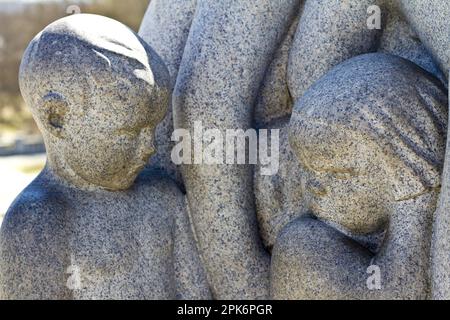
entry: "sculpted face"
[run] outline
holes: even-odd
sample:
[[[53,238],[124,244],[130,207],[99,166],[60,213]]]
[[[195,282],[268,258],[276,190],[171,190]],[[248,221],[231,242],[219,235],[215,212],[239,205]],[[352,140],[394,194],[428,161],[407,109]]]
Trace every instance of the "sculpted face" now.
[[[383,162],[375,145],[368,139],[358,133],[342,129],[333,128],[327,125],[317,124],[309,128],[307,136],[303,135],[291,135],[290,140],[301,166],[302,177],[301,181],[305,204],[316,217],[332,224],[336,224],[353,233],[360,234],[366,234],[378,231],[383,227],[387,220],[387,212],[392,199],[388,182],[388,175],[384,168]]]
[[[302,180],[307,206],[320,219],[336,224],[353,233],[364,234],[381,231],[388,218],[403,202],[411,200],[438,187],[440,183],[440,173],[445,146],[447,107],[446,93],[437,81],[408,61],[393,56],[380,54],[369,54],[350,59],[332,70],[307,91],[303,97],[297,101],[290,122],[290,146],[300,162],[304,172]],[[348,76],[353,80],[348,86]],[[367,83],[377,83],[373,87]]]
[[[138,79],[132,82],[122,79],[118,76],[111,75],[112,79],[108,82],[102,81],[101,91],[94,86],[84,102],[84,110],[82,114],[73,116],[65,125],[61,151],[71,169],[85,181],[112,190],[128,188],[133,182],[139,172],[143,169],[149,158],[154,153],[153,140],[153,134],[156,124],[151,107],[152,103],[152,93],[146,82]],[[69,109],[76,110],[80,100],[75,98],[69,102]]]
[[[137,175],[145,166],[150,156],[154,153],[153,140],[154,131],[157,125],[163,118],[167,108],[169,93],[169,75],[161,59],[138,36],[125,26],[116,21],[100,16],[80,14],[64,18],[50,25],[33,40],[27,49],[22,62],[20,76],[21,91],[31,110],[45,138],[50,165],[56,172],[75,183],[85,183],[111,190],[123,190],[131,186]]]

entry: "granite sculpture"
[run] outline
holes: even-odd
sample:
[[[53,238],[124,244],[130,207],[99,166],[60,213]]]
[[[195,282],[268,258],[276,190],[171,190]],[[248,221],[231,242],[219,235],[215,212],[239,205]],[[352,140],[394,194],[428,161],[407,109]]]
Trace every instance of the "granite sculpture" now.
[[[413,63],[398,57],[379,53],[359,56],[342,63],[314,84],[297,103],[290,124],[290,143],[301,165],[303,200],[309,214],[292,222],[282,230],[276,242],[272,258],[272,293],[274,298],[285,299],[428,299],[432,293],[429,285],[430,257],[433,219],[441,184],[441,174],[444,161],[448,111],[447,89],[438,80]],[[369,267],[379,268],[380,287],[375,289],[367,285]]]
[[[21,89],[46,140],[49,161],[44,171],[13,203],[0,233],[0,298],[139,299],[175,298],[194,299],[450,299],[450,205],[448,129],[448,77],[450,72],[449,27],[450,2],[438,0],[288,0],[284,1],[256,0],[251,2],[236,0],[152,0],[137,35],[113,20],[88,15],[66,18],[51,25],[33,40],[24,57],[20,75]],[[183,130],[196,137],[196,124],[223,134],[228,130],[279,129],[279,171],[271,175],[263,175],[263,164],[209,164],[200,161],[196,146],[188,153],[193,160],[178,166],[173,157],[175,131]],[[372,14],[379,14],[379,25],[369,23]]]
[[[169,97],[170,80],[168,71],[159,56],[137,35],[121,23],[105,17],[81,14],[63,18],[48,26],[33,39],[24,55],[20,72],[21,91],[45,139],[48,159],[46,167],[36,180],[20,194],[7,213],[0,234],[0,299],[203,299],[211,297],[188,219],[184,196],[173,181],[160,173],[148,172],[140,173],[155,150],[153,145],[155,128],[165,115]]]
[[[431,3],[433,15],[423,14],[425,4],[415,1],[332,0],[328,1],[299,1],[292,4],[266,1],[258,2],[252,10],[238,1],[226,1],[215,3],[200,0],[189,2],[189,14],[179,15],[183,28],[183,35],[175,34],[178,40],[161,40],[158,45],[166,49],[172,43],[185,43],[182,60],[176,69],[176,83],[173,95],[174,128],[192,129],[196,120],[201,120],[211,127],[221,130],[228,128],[277,128],[281,129],[280,170],[275,176],[260,176],[260,166],[255,166],[252,182],[248,175],[251,169],[229,166],[222,168],[203,165],[186,165],[181,168],[192,214],[192,219],[215,298],[240,297],[254,298],[271,296],[266,286],[257,285],[258,294],[249,294],[255,285],[247,280],[248,274],[262,273],[259,282],[267,277],[268,257],[279,233],[288,223],[308,213],[301,192],[301,170],[287,138],[288,127],[293,105],[299,101],[310,87],[333,68],[349,59],[365,53],[377,52],[390,54],[407,59],[434,75],[447,87],[445,64],[447,48],[446,40],[448,24],[445,17],[449,5],[436,0]],[[160,11],[148,11],[142,30],[148,25],[163,27],[171,15],[170,8],[178,8],[187,2],[174,0],[166,6],[155,0],[150,4]],[[256,62],[246,66],[242,50],[244,43],[251,45],[245,48],[251,57],[253,52],[264,53],[256,45],[272,46],[270,59],[255,56],[265,73],[262,79],[256,69],[252,69]],[[274,46],[267,35],[265,42],[252,43],[262,34],[256,34],[270,22],[275,31],[282,33]],[[382,14],[382,26],[380,30],[368,27],[369,7],[378,5]],[[288,17],[282,26],[268,19],[265,13],[273,11]],[[436,35],[432,31],[430,19],[438,19]],[[261,249],[260,239],[251,230],[258,230],[267,251]],[[236,261],[236,252],[246,252],[242,260]],[[253,17],[252,25],[246,25],[246,17]],[[257,86],[256,98],[248,93]],[[249,114],[241,101],[253,108]],[[245,33],[245,40],[239,41],[241,33]],[[253,77],[246,78],[248,71]],[[257,13],[257,9],[268,8]]]

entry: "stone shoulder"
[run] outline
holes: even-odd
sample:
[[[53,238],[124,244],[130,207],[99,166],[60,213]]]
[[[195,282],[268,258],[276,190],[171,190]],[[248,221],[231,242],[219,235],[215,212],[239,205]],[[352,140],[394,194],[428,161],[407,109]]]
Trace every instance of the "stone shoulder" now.
[[[13,233],[29,231],[35,232],[41,227],[47,228],[56,223],[61,227],[64,220],[65,212],[67,211],[69,204],[60,191],[49,186],[44,182],[37,178],[17,197],[8,210],[2,226],[2,233],[15,232]]]
[[[184,198],[185,196],[181,189],[176,182],[162,172],[149,170],[144,170],[138,177],[133,188],[137,188],[138,194],[145,193],[147,199],[152,203],[164,203],[168,205],[174,204],[178,206],[184,205]]]

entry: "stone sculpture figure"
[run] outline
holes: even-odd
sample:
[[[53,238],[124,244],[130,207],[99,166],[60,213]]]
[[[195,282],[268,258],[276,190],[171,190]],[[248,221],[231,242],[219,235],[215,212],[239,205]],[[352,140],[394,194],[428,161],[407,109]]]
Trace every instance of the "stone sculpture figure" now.
[[[299,182],[297,164],[285,138],[293,103],[302,97],[307,89],[336,65],[360,54],[375,52],[388,53],[410,60],[436,76],[448,87],[446,77],[448,66],[448,46],[446,42],[450,37],[450,27],[446,18],[450,12],[448,3],[437,1],[355,0],[346,1],[336,0],[327,1],[306,1],[299,15],[298,24],[293,26],[295,29],[293,39],[289,36],[280,48],[266,74],[266,78],[258,96],[258,102],[255,106],[255,126],[271,128],[275,126],[281,130],[280,174],[269,177],[261,177],[257,169],[255,173],[255,194],[261,234],[267,247],[272,247],[279,230],[290,220],[302,215],[303,207],[301,200],[301,194],[295,187]],[[380,7],[381,29],[368,28],[368,20],[374,4]],[[441,265],[449,265],[444,260]],[[450,240],[447,251],[450,251]]]
[[[450,13],[450,2],[435,0],[430,1],[412,0],[350,1],[332,1],[323,2],[307,1],[290,54],[288,70],[289,89],[295,100],[301,98],[308,88],[331,68],[356,55],[373,51],[390,53],[407,59],[422,67],[439,78],[447,88],[450,65],[450,52],[448,44],[450,37],[450,25],[447,18]],[[434,225],[434,236],[432,254],[432,296],[436,299],[450,299],[450,277],[448,272],[450,245],[448,233],[450,225],[449,208],[448,166],[449,162],[447,159],[444,172],[440,202]],[[368,16],[366,10],[370,5],[379,5],[383,17],[382,30],[369,30],[363,22]]]
[[[426,1],[414,0],[410,1],[404,0],[400,0],[401,6],[404,13],[408,20],[417,32],[420,38],[426,45],[432,53],[434,58],[446,77],[447,89],[450,76],[450,24],[448,18],[450,15],[450,2],[436,0]],[[438,209],[435,216],[432,253],[432,289],[433,299],[450,299],[450,274],[449,270],[450,262],[450,158],[450,144],[447,144],[445,165],[444,169],[441,194]],[[449,137],[447,143],[450,141]]]
[[[292,221],[279,235],[273,251],[271,277],[273,298],[296,299],[421,299],[430,298],[430,253],[433,219],[441,184],[441,175],[444,159],[448,109],[447,91],[439,80],[412,63],[401,58],[384,54],[368,54],[351,59],[339,65],[314,84],[296,104],[290,125],[290,144],[302,167],[302,187],[305,203],[311,215]],[[367,284],[371,267],[378,268],[380,279],[374,288]]]
[[[444,39],[449,38],[446,4],[441,1],[418,1],[330,0],[326,1],[306,1],[299,15],[298,23],[295,27],[293,39],[289,36],[278,51],[283,54],[275,56],[273,64],[269,67],[262,89],[258,95],[258,102],[255,106],[256,127],[276,127],[282,130],[281,142],[282,150],[280,157],[280,173],[276,176],[262,177],[255,171],[255,194],[261,234],[267,247],[272,247],[279,230],[290,220],[301,214],[302,209],[299,190],[294,190],[299,180],[296,160],[292,158],[291,151],[285,138],[293,103],[300,98],[309,87],[336,65],[360,54],[375,52],[389,53],[410,60],[438,77],[446,84],[445,75],[445,68],[438,69],[445,60]],[[373,4],[380,7],[381,29],[369,28],[370,16],[373,12]]]
[[[136,178],[154,152],[153,144],[155,127],[164,118],[170,91],[169,74],[161,59],[140,37],[123,25],[113,20],[99,16],[82,14],[61,19],[45,28],[30,44],[23,58],[20,73],[21,90],[45,139],[48,157],[47,165],[37,179],[21,193],[9,210],[2,226],[0,237],[0,298],[9,299],[195,299],[210,298],[209,290],[185,209],[184,196],[170,179],[152,172],[143,173]]]
[[[217,1],[198,0],[177,78],[173,96],[174,127],[192,130],[196,121],[201,121],[205,129],[218,129],[223,135],[226,129],[240,129],[245,131],[253,126],[253,108],[267,68],[273,56],[295,18],[301,1],[296,0],[282,1],[270,1],[266,0],[248,1],[231,0]],[[194,228],[197,234],[199,245],[214,297],[221,299],[246,299],[269,298],[269,271],[270,257],[264,248],[258,232],[253,193],[253,169],[251,165],[197,165],[193,163],[181,166]]]
[[[287,139],[287,126],[294,101],[298,100],[312,84],[341,62],[361,54],[378,51],[393,54],[410,60],[437,76],[445,83],[445,64],[448,60],[446,46],[448,4],[435,0],[430,4],[433,14],[423,14],[425,3],[419,1],[363,0],[298,1],[290,6],[269,1],[257,2],[252,10],[237,1],[214,2],[171,0],[167,2],[153,0],[141,29],[143,35],[150,30],[177,30],[169,33],[155,33],[144,38],[159,49],[169,65],[173,65],[172,80],[176,82],[174,94],[174,118],[176,127],[190,129],[195,120],[202,120],[209,126],[217,128],[281,128],[281,157],[280,174],[270,177],[260,177],[258,165],[254,173],[254,188],[249,177],[250,168],[212,168],[208,166],[184,166],[183,171],[194,222],[212,283],[213,290],[217,297],[242,297],[242,293],[252,287],[262,294],[264,285],[256,285],[248,280],[248,270],[260,270],[259,283],[265,282],[268,256],[261,248],[255,233],[257,226],[253,217],[255,209],[251,202],[253,187],[256,197],[256,207],[265,248],[271,248],[279,231],[289,220],[302,215],[302,208],[297,161],[292,155]],[[373,5],[380,5],[383,16],[383,30],[372,30],[367,27],[368,8]],[[271,24],[274,31],[281,33],[284,37],[257,42],[261,35],[256,33]],[[260,62],[257,69],[255,61],[246,61],[247,55],[237,40],[242,32],[246,33],[247,52],[262,53],[253,57]],[[273,10],[289,18],[282,23],[274,16],[271,21],[264,14]],[[236,259],[245,251],[245,259]],[[175,54],[167,48],[177,48]],[[224,283],[231,283],[225,288],[220,287]],[[227,194],[226,200],[222,201],[222,194]],[[177,18],[172,22],[173,10]],[[249,16],[254,23],[248,25]],[[223,266],[226,274],[220,274]],[[231,241],[229,234],[236,235]],[[429,20],[438,19],[437,24]],[[267,11],[257,11],[267,7]],[[246,297],[256,297],[253,293]]]

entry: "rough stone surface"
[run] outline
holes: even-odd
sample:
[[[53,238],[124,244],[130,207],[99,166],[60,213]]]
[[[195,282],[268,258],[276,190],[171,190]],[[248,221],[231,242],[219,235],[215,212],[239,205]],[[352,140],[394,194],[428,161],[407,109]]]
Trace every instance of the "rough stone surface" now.
[[[139,34],[156,52],[162,59],[169,71],[171,88],[174,88],[188,35],[195,11],[197,0],[152,0],[142,22]],[[171,152],[173,145],[171,138],[173,130],[173,116],[170,100],[168,111],[165,118],[158,126],[156,130],[155,143],[157,154],[151,158],[149,167],[154,168],[160,168],[181,185],[183,185],[180,172],[171,160]]]
[[[293,21],[298,10],[300,1],[254,1],[250,2],[233,0],[219,1],[207,1],[199,0],[197,4],[196,12],[183,57],[174,94],[174,116],[175,128],[192,129],[195,121],[202,121],[205,129],[215,128],[223,132],[227,129],[248,129],[252,127],[253,107],[266,70],[271,62],[274,54]],[[250,165],[184,165],[182,170],[193,221],[214,296],[223,299],[251,299],[268,297],[269,257],[264,250],[258,234],[253,193],[253,171]]]
[[[44,137],[48,154],[47,166],[38,178],[20,194],[7,213],[0,234],[0,299],[131,299],[210,298],[209,291],[186,213],[184,196],[170,178],[149,173],[138,175],[154,152],[153,141],[155,127],[164,116],[170,91],[169,74],[161,59],[147,44],[128,28],[113,20],[99,16],[82,14],[61,19],[44,29],[30,44],[24,56],[20,73],[21,91]]]
[[[433,217],[440,188],[447,128],[448,102],[446,89],[438,80],[407,60],[384,54],[370,54],[354,58],[339,65],[314,84],[296,104],[290,125],[290,144],[301,165],[301,179],[304,203],[311,216],[292,222],[281,232],[276,242],[272,258],[271,286],[273,298],[302,299],[354,299],[369,298],[392,299],[424,299],[431,296],[428,276]],[[381,290],[369,290],[367,270],[372,264],[380,268]]]
[[[361,54],[379,51],[403,57],[417,64],[441,79],[445,79],[445,68],[439,69],[429,52],[436,52],[435,56],[439,55],[438,61],[448,61],[448,52],[449,26],[445,18],[449,3],[444,4],[438,0],[433,1],[431,10],[435,14],[426,13],[427,2],[421,1],[403,1],[400,7],[398,1],[349,0],[349,1],[333,0],[329,1],[307,1],[298,27],[290,53],[288,72],[289,89],[295,101],[302,96],[307,89],[333,67],[346,60]],[[382,18],[381,30],[369,29],[367,25],[368,14],[367,9],[372,5],[378,5],[381,10]],[[439,21],[437,25],[432,21],[437,17]],[[431,32],[430,28],[436,32]],[[418,8],[421,7],[421,13]]]
[[[365,53],[375,51],[380,31],[367,29],[367,8],[373,4],[373,0],[351,0],[347,1],[335,0],[328,1],[306,1],[290,53],[288,71],[288,80],[290,92],[295,101],[302,96],[307,89],[333,67],[349,58]]]
[[[287,70],[289,55],[294,36],[296,32],[299,20],[297,17],[289,28],[288,32],[283,41],[275,53],[273,59],[266,72],[261,86],[258,93],[254,110],[253,120],[255,128],[266,128],[271,123],[284,118],[290,117],[294,103],[289,91],[287,80]]]
[[[434,0],[425,2],[416,0],[408,1],[400,0],[401,6],[408,20],[417,32],[420,38],[430,50],[447,78],[447,88],[450,71],[450,51],[449,47],[450,31],[450,24],[448,18],[450,14],[450,3],[447,1],[442,1]],[[438,210],[435,215],[435,223],[433,239],[432,268],[433,299],[450,299],[450,276],[449,272],[450,258],[450,238],[449,234],[450,224],[450,148],[447,144],[445,169],[444,170],[441,196]]]
[[[406,19],[405,15],[399,7],[391,4],[384,11],[385,22],[384,23],[380,39],[380,43],[377,51],[379,52],[392,54],[404,58],[413,62],[436,76],[445,84],[445,76],[441,71],[430,53],[430,51],[419,38],[413,27]]]
[[[265,299],[450,299],[450,185],[450,153],[445,160],[448,108],[448,78],[450,71],[450,2],[441,0],[330,0],[326,1],[152,0],[138,35],[114,20],[92,15],[75,15],[50,25],[32,41],[24,57],[20,74],[21,90],[45,138],[49,162],[39,177],[12,203],[0,232],[0,299],[26,298],[47,299]],[[212,165],[198,162],[177,167],[171,160],[173,128],[192,130],[198,120],[205,129],[215,129],[224,134],[227,129],[280,129],[279,171],[270,177],[262,175],[262,165]],[[372,4],[381,7],[381,30],[370,29],[367,24]]]
[[[298,208],[302,203],[298,193],[289,190],[293,186],[289,177],[295,175],[298,167],[296,160],[291,151],[288,140],[288,126],[293,106],[293,100],[289,92],[287,80],[287,70],[289,54],[299,21],[298,16],[290,27],[287,34],[277,50],[271,63],[266,72],[262,85],[259,90],[254,110],[254,127],[258,129],[280,129],[280,157],[279,161],[280,167],[277,173],[273,175],[261,175],[261,164],[256,164],[254,175],[254,189],[256,209],[259,225],[259,231],[266,249],[271,249],[280,230],[297,215],[303,211]],[[295,195],[296,199],[290,199],[290,195]],[[300,17],[302,7],[298,10]]]
[[[420,39],[432,53],[448,80],[448,73],[450,69],[450,52],[449,48],[450,30],[450,26],[448,19],[450,12],[450,2],[437,0],[426,1],[416,0],[399,0],[402,11],[415,30],[418,34]]]
[[[301,174],[297,159],[291,149],[288,138],[289,124],[289,118],[284,118],[269,124],[266,129],[280,129],[279,169],[277,173],[273,175],[262,175],[260,165],[256,166],[254,174],[254,185],[256,212],[259,224],[259,232],[265,246],[270,252],[280,231],[289,223],[305,213],[305,209],[303,203],[300,178]]]

